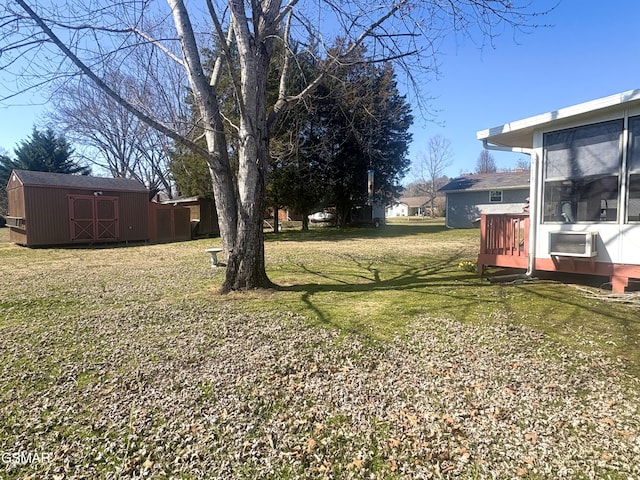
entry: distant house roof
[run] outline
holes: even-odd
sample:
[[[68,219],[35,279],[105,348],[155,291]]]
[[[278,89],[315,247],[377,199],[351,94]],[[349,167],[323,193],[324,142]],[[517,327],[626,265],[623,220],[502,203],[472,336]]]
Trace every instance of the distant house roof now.
[[[404,197],[399,198],[396,203],[402,203],[406,205],[411,208],[418,208],[423,206],[430,201],[430,197],[426,196],[420,196],[406,197],[402,196]]]
[[[69,188],[92,189],[115,191],[131,191],[148,192],[148,190],[143,184],[136,180],[132,179],[116,178],[98,177],[34,171],[20,170],[14,170],[12,175],[15,174],[24,186],[68,187]]]
[[[517,172],[501,172],[480,174],[468,175],[464,175],[453,179],[447,184],[438,190],[442,192],[477,191],[502,190],[519,189],[529,188],[530,175],[530,171],[519,171]]]

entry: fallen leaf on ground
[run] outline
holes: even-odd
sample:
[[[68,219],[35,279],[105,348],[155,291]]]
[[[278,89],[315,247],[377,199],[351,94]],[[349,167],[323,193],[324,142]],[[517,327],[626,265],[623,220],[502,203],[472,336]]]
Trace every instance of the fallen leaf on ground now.
[[[306,445],[306,449],[307,453],[311,453],[315,447],[316,447],[317,443],[312,437],[309,437],[307,440]]]

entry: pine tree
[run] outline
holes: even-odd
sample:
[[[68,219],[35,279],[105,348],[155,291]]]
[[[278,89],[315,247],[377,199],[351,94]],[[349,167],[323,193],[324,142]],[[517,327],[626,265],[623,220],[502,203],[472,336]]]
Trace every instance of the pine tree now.
[[[41,132],[34,127],[31,137],[21,141],[19,145],[14,151],[16,158],[12,159],[5,155],[0,155],[0,212],[6,211],[6,197],[5,188],[12,170],[16,169],[57,173],[90,175],[90,169],[77,163],[71,159],[74,151],[69,143],[62,135],[58,136],[49,128],[45,132]]]
[[[80,165],[71,159],[74,152],[69,143],[63,135],[57,136],[53,130],[48,128],[44,133],[34,128],[31,136],[26,140],[21,141],[19,145],[14,151],[16,158],[13,163],[15,168],[26,170],[49,172],[56,173],[88,175],[90,172],[90,168]]]
[[[349,222],[352,208],[367,201],[367,169],[375,170],[374,200],[384,202],[399,195],[399,183],[411,163],[407,157],[411,136],[408,130],[414,120],[407,99],[399,93],[394,71],[390,63],[379,66],[365,62],[365,48],[357,51],[349,64],[345,65],[342,71],[319,87],[314,99],[318,105],[318,117],[324,131],[322,138],[324,160],[328,163],[329,178],[327,187],[331,192],[331,203],[335,204],[339,224],[342,226]]]

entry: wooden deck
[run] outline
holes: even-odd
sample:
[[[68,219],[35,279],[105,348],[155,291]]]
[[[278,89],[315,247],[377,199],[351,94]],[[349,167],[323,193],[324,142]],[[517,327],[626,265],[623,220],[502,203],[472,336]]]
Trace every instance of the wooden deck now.
[[[481,276],[487,266],[523,269],[528,269],[529,239],[529,227],[530,223],[528,214],[482,214],[481,219],[481,239],[480,252],[478,256],[478,271]],[[629,279],[640,279],[640,265],[624,264],[615,264],[590,260],[575,259],[571,257],[554,256],[550,258],[536,258],[534,269],[538,271],[552,271],[609,277],[613,292],[623,293],[629,284]]]
[[[528,254],[529,214],[496,214],[492,215],[482,214],[481,219],[481,239],[480,252],[478,258],[478,271],[482,275],[486,266],[495,266],[513,268],[527,268]]]

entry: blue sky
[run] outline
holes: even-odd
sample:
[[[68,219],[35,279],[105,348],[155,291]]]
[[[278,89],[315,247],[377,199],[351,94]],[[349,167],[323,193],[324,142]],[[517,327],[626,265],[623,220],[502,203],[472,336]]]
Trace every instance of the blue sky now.
[[[429,87],[435,98],[433,105],[439,110],[438,121],[443,123],[443,127],[417,120],[413,126],[414,139],[410,155],[413,160],[421,150],[426,152],[426,142],[431,135],[440,134],[451,140],[454,157],[452,165],[445,172],[450,177],[474,170],[482,145],[476,138],[477,131],[624,91],[640,88],[640,71],[638,29],[640,17],[640,2],[625,0],[594,1],[590,0],[562,0],[558,7],[541,21],[552,26],[537,29],[530,34],[518,34],[515,39],[507,33],[496,41],[495,49],[486,48],[481,52],[468,42],[442,54],[441,61],[441,79]],[[521,155],[499,152],[492,152],[499,168],[513,168]]]
[[[452,39],[443,46],[440,59],[441,75],[438,81],[430,81],[424,90],[435,98],[430,104],[437,113],[436,123],[422,121],[416,111],[416,121],[412,129],[414,138],[409,156],[413,161],[421,151],[425,151],[428,137],[438,134],[448,137],[452,145],[453,163],[444,173],[451,177],[473,170],[483,145],[475,138],[477,131],[553,110],[640,87],[640,62],[638,58],[637,22],[640,18],[640,3],[632,0],[562,0],[556,9],[540,21],[551,26],[514,36],[507,32],[496,40],[495,48],[487,47],[480,51],[472,42],[460,38]],[[30,95],[0,105],[0,146],[11,153],[18,142],[30,135],[33,126],[44,127],[40,117],[44,109],[37,98]],[[521,156],[515,154],[492,152],[499,168],[512,168]],[[4,91],[0,84],[0,97]]]

